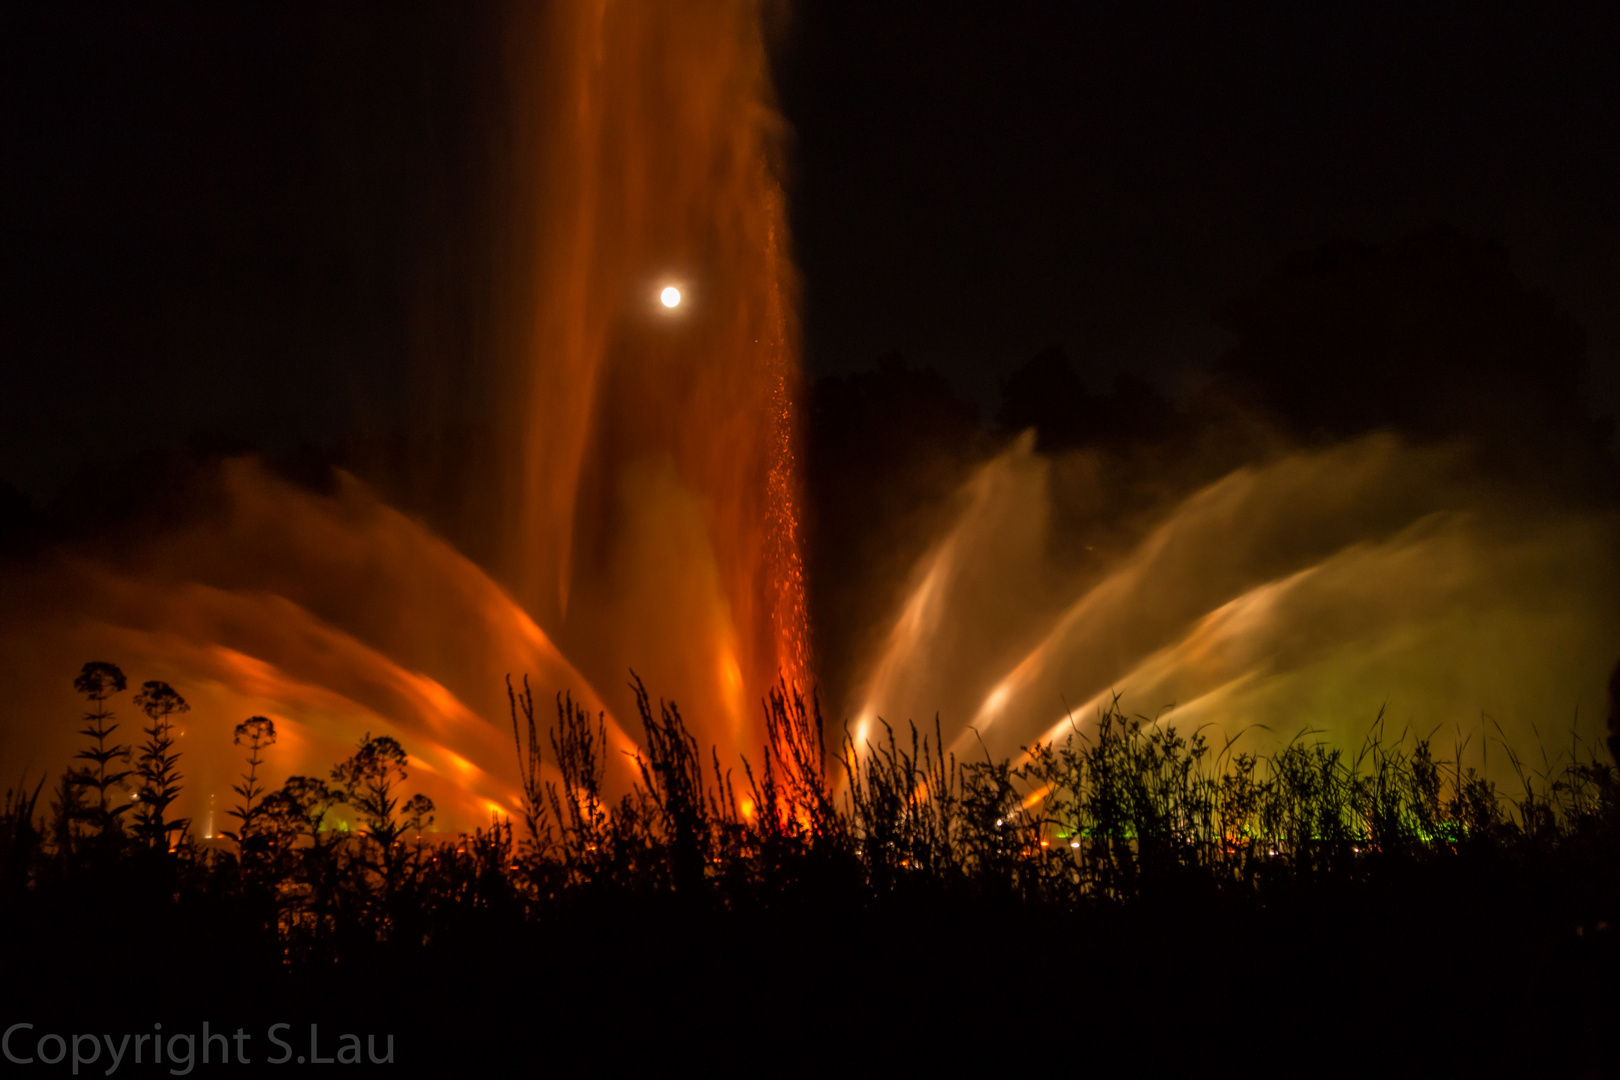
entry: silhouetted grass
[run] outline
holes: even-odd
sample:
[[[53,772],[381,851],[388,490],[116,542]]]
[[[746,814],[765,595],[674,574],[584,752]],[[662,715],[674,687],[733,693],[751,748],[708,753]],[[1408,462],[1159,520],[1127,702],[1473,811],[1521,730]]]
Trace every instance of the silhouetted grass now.
[[[262,769],[273,761],[274,725],[254,717],[239,728],[247,750],[232,847],[201,847],[182,826],[169,846],[125,834],[95,771],[69,769],[50,822],[37,810],[44,780],[0,804],[3,945],[33,980],[30,1008],[68,1010],[94,1000],[104,1016],[150,1020],[139,996],[85,996],[84,987],[132,969],[160,971],[147,997],[203,1003],[225,985],[237,1010],[361,1013],[375,1030],[411,1030],[419,1063],[529,1060],[559,1072],[592,1072],[580,1049],[672,1073],[697,1060],[755,1060],[757,1072],[869,1072],[981,1061],[1178,1062],[1207,1072],[1350,1073],[1397,1053],[1410,1069],[1592,1073],[1616,1064],[1606,1020],[1620,1000],[1610,924],[1620,920],[1620,775],[1579,743],[1557,768],[1519,769],[1519,789],[1507,793],[1420,738],[1389,738],[1380,722],[1355,752],[1301,738],[1266,756],[1240,752],[1112,708],[1060,742],[1030,747],[1020,763],[958,760],[913,724],[859,747],[847,731],[830,750],[817,702],[781,685],[763,702],[766,738],[758,753],[730,768],[698,744],[674,703],[654,701],[634,682],[643,734],[633,787],[613,800],[606,789],[606,725],[563,695],[546,725],[526,684],[509,694],[523,806],[518,817],[445,841],[423,832],[433,806],[408,792],[403,747],[369,735],[326,779],[296,776],[266,792]],[[98,717],[85,736],[103,755],[114,668],[84,687]],[[539,1024],[568,1043],[548,1051],[519,1035]],[[1047,1058],[1026,1058],[1021,1039],[1048,1039]],[[338,806],[355,813],[354,832],[331,827]],[[1518,1040],[1506,1051],[1489,1040],[1511,1029]]]

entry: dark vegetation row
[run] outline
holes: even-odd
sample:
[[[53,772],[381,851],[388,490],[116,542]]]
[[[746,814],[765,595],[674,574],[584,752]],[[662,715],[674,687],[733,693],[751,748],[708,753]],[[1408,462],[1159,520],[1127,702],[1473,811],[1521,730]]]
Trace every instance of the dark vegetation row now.
[[[818,1061],[830,1029],[858,1072],[1015,1052],[1004,1039],[1100,1040],[1094,1053],[1193,1060],[1231,1024],[1267,1034],[1244,1068],[1262,1072],[1332,1041],[1335,1057],[1309,1065],[1311,1073],[1351,1071],[1382,1055],[1581,1076],[1616,1064],[1608,1019],[1618,1004],[1612,922],[1620,913],[1620,775],[1581,747],[1556,773],[1520,768],[1521,787],[1510,794],[1418,740],[1375,731],[1356,752],[1300,740],[1262,758],[1114,710],[1019,765],[942,756],[938,731],[888,730],[876,745],[828,744],[816,702],[780,687],[764,703],[768,737],[757,759],[728,768],[691,736],[677,708],[636,688],[644,735],[631,791],[609,799],[604,725],[563,696],[550,723],[526,687],[510,695],[522,814],[450,840],[430,832],[432,802],[407,792],[406,753],[392,737],[367,737],[324,778],[294,776],[273,789],[274,721],[254,716],[235,728],[245,758],[225,843],[203,843],[173,809],[183,783],[176,720],[188,707],[173,687],[149,681],[134,696],[144,740],[123,742],[112,705],[128,684],[114,664],[88,663],[74,684],[87,700],[80,753],[44,801],[45,783],[8,794],[0,824],[9,1012],[116,1026],[213,1016],[221,1024],[315,1021],[401,1036],[401,1072],[467,1062],[549,1061],[556,1072],[587,1071],[610,1038],[617,1060],[675,1067],[692,1054],[769,1055],[768,1075]]]

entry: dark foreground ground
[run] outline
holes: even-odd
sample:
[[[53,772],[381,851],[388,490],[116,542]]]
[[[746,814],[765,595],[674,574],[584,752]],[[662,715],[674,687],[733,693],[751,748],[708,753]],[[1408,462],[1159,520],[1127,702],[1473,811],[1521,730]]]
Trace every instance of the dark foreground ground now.
[[[1620,1076],[1620,965],[1612,875],[1479,861],[1384,873],[1375,882],[1292,891],[1263,903],[1204,896],[1064,912],[903,889],[877,902],[787,895],[770,911],[685,910],[672,898],[581,897],[573,913],[533,926],[488,913],[428,947],[376,946],[328,963],[279,964],[270,943],[241,935],[233,911],[145,897],[128,880],[11,910],[3,930],[5,1023],[34,1023],[11,1037],[14,1056],[56,1055],[60,1047],[38,1037],[164,1032],[167,1036],[241,1030],[250,1037],[222,1064],[219,1041],[189,1071],[199,1076],[327,1074],[408,1076],[793,1075],[961,1075],[968,1069],[1016,1075],[1199,1075]],[[346,1033],[395,1039],[392,1065],[299,1063],[298,1056],[336,1057]],[[186,1075],[183,1038],[161,1065],[134,1065],[131,1052],[111,1075]],[[70,1075],[71,1057],[59,1065],[6,1063],[8,1075]],[[111,1054],[104,1044],[78,1075],[107,1075]]]
[[[403,797],[405,750],[389,738],[368,738],[324,780],[294,776],[273,792],[254,779],[274,736],[264,717],[238,727],[249,750],[231,843],[200,848],[163,810],[173,782],[173,688],[149,682],[136,700],[149,722],[134,774],[120,774],[107,705],[123,678],[111,664],[85,665],[87,743],[47,810],[41,792],[8,795],[0,814],[0,1008],[7,1075],[743,1076],[1122,1075],[1606,1077],[1620,1074],[1620,773],[1591,754],[1507,797],[1473,772],[1433,758],[1426,742],[1371,743],[1352,760],[1333,747],[1296,743],[1268,758],[1211,756],[1199,737],[1110,713],[1091,737],[1037,750],[1027,765],[941,761],[923,732],[840,754],[844,783],[835,797],[819,715],[795,694],[770,697],[767,747],[741,789],[702,756],[676,711],[642,698],[641,782],[614,804],[603,793],[601,724],[564,700],[547,735],[527,692],[512,699],[524,820],[435,844],[421,829],[432,804]],[[141,799],[115,806],[114,775],[138,775]],[[563,779],[544,780],[542,757]]]

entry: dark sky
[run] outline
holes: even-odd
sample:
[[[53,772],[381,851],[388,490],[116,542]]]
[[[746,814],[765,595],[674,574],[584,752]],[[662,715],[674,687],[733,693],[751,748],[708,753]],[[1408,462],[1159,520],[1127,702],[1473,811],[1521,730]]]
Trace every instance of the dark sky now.
[[[1620,31],[1616,5],[1367,4],[929,3],[823,0],[798,4],[781,60],[783,105],[795,133],[790,155],[793,224],[804,282],[806,353],[813,375],[864,368],[890,349],[938,368],[968,396],[993,410],[998,380],[1047,344],[1061,344],[1090,379],[1127,367],[1183,392],[1224,342],[1210,315],[1291,252],[1341,238],[1381,243],[1438,221],[1503,242],[1525,282],[1551,293],[1589,334],[1595,408],[1620,404],[1620,102],[1614,70]],[[0,143],[0,215],[5,267],[0,349],[0,477],[43,498],[84,458],[112,458],[140,444],[211,430],[274,448],[401,420],[407,368],[424,347],[420,314],[464,276],[489,157],[491,25],[451,4],[46,5],[0,9],[5,137]]]
[[[993,399],[997,378],[1047,344],[1061,344],[1078,364],[1172,373],[1201,366],[1221,344],[1210,314],[1289,252],[1344,238],[1378,244],[1439,221],[1504,243],[1526,283],[1549,291],[1587,328],[1606,403],[1615,401],[1620,329],[1620,97],[1614,61],[1620,42],[1616,5],[1385,4],[1183,5],[1078,2],[980,5],[833,2],[802,5],[798,41],[783,89],[797,136],[795,210],[811,363],[820,370],[864,364],[888,348],[936,365],[975,398]]]

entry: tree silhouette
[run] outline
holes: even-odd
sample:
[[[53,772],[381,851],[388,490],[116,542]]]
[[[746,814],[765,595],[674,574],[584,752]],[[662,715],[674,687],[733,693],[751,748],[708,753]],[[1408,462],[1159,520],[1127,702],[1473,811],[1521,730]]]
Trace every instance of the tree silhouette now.
[[[1032,427],[1036,430],[1036,449],[1047,453],[1091,447],[1119,450],[1132,444],[1161,442],[1175,432],[1180,418],[1175,407],[1150,381],[1126,371],[1116,375],[1106,393],[1094,393],[1088,389],[1062,348],[1053,347],[1043,350],[1001,382],[1002,403],[995,416],[996,427],[1003,435],[1012,436]]]
[[[1063,349],[1052,347],[1040,352],[1001,383],[1002,403],[995,417],[996,426],[1006,434],[1014,434],[1029,428],[1037,429],[1037,449],[1046,452],[1076,448],[1088,442],[1087,431],[1099,414],[1098,401],[1086,390]]]
[[[1238,339],[1215,363],[1218,384],[1265,410],[1300,436],[1339,438],[1377,428],[1392,428],[1422,438],[1466,436],[1501,460],[1548,466],[1588,460],[1607,439],[1608,429],[1587,417],[1583,399],[1586,358],[1583,331],[1547,296],[1523,286],[1500,245],[1470,238],[1448,227],[1435,227],[1382,247],[1342,242],[1295,255],[1217,314],[1217,321]]]

